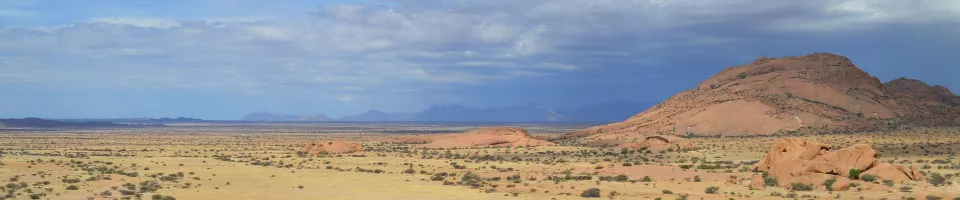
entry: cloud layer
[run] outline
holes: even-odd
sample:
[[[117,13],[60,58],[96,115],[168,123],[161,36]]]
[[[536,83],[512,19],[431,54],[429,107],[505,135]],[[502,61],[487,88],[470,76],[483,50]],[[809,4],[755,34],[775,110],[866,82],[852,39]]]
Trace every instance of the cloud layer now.
[[[868,47],[875,44],[911,48],[927,45],[937,48],[959,47],[956,35],[960,29],[960,2],[948,0],[821,0],[799,1],[728,0],[681,1],[677,0],[590,1],[560,0],[496,1],[401,0],[385,2],[329,2],[313,5],[301,2],[243,1],[200,1],[184,5],[155,1],[77,5],[77,10],[59,14],[55,2],[16,1],[0,7],[0,22],[6,25],[0,31],[0,86],[18,91],[5,98],[12,103],[23,103],[40,98],[69,98],[79,91],[99,90],[105,97],[92,99],[90,104],[124,104],[116,99],[141,93],[120,91],[170,91],[165,97],[209,99],[201,102],[238,101],[236,105],[210,110],[211,105],[193,105],[200,117],[227,118],[240,112],[268,109],[295,112],[332,112],[335,116],[366,109],[416,110],[432,103],[462,103],[479,106],[535,101],[564,106],[603,98],[662,99],[727,66],[745,63],[760,55],[782,56],[834,50],[866,63],[890,63],[872,56],[911,53],[902,49],[883,50]],[[172,114],[141,107],[137,113],[86,111],[79,115],[57,114],[40,106],[29,109],[6,104],[10,116],[118,116]],[[900,59],[941,59],[940,66],[924,66],[916,75],[949,86],[960,86],[939,75],[960,63],[954,59],[917,53]],[[860,66],[880,76],[894,76],[902,66]],[[179,107],[159,100],[145,100],[150,103]],[[74,104],[50,102],[63,107]],[[215,97],[204,91],[218,91]]]

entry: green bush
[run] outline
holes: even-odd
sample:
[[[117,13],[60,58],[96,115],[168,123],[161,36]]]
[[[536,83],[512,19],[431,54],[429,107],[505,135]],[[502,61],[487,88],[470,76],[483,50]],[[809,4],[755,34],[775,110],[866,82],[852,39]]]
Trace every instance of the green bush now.
[[[600,197],[600,189],[596,188],[589,188],[591,189],[584,190],[581,194],[580,196],[582,197],[589,198],[593,198]]]
[[[626,175],[620,174],[622,175],[618,175],[614,177],[614,181],[623,182],[625,182],[629,180],[629,177]]]
[[[661,193],[666,194],[672,194],[674,193],[670,190],[665,189],[661,191],[663,192]]]
[[[892,187],[894,186],[895,182],[892,180],[882,180],[882,183],[887,186]]]
[[[825,180],[823,184],[826,188],[828,191],[832,191],[832,185],[838,180],[835,178],[830,178],[832,179]]]
[[[644,176],[641,180],[641,182],[653,182],[653,179],[652,178],[648,176]]]
[[[764,180],[764,184],[767,186],[775,187],[779,186],[777,179],[773,177],[768,176],[764,176],[763,178]]]
[[[705,193],[710,194],[715,194],[719,191],[719,187],[715,186],[711,186],[705,189]]]
[[[928,179],[926,180],[931,184],[932,184],[936,186],[941,186],[945,185],[946,181],[946,178],[942,175],[939,173],[931,173]]]
[[[861,179],[862,180],[868,182],[875,182],[878,178],[877,176],[869,174],[865,174],[860,177]]]
[[[812,191],[813,189],[812,185],[804,184],[794,182],[796,183],[791,183],[791,185],[790,189],[794,191]]]
[[[856,180],[860,179],[860,173],[861,173],[859,169],[854,168],[849,170],[848,177],[853,180]]]

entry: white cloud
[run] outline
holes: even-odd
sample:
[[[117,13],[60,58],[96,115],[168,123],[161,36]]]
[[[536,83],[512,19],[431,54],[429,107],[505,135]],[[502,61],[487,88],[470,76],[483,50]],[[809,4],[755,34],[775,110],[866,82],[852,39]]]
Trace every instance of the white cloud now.
[[[570,0],[492,1],[397,1],[398,6],[377,6],[358,4],[325,5],[306,15],[266,15],[227,17],[201,17],[185,20],[156,17],[95,17],[71,25],[45,28],[36,27],[0,28],[0,66],[10,74],[34,77],[3,80],[35,83],[106,86],[118,83],[126,87],[225,87],[247,91],[280,87],[293,87],[326,90],[364,92],[389,91],[391,87],[411,88],[431,84],[494,84],[520,77],[539,77],[603,66],[605,62],[649,64],[652,56],[671,48],[725,44],[749,41],[756,35],[820,33],[848,33],[903,24],[958,24],[960,1],[829,0],[792,1],[741,0],[578,1]],[[0,16],[9,16],[12,11],[0,9]],[[57,13],[34,13],[40,16]],[[66,69],[76,73],[62,73]]]
[[[93,23],[102,22],[106,23],[121,24],[125,24],[142,27],[167,28],[177,27],[181,25],[179,22],[174,20],[159,18],[97,18],[87,21]]]

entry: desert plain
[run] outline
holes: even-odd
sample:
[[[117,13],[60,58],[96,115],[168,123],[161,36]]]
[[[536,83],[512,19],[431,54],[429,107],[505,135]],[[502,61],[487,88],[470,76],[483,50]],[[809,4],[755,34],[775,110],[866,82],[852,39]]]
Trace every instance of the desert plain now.
[[[546,142],[538,145],[515,145],[498,141],[487,145],[446,148],[423,141],[404,141],[414,138],[445,133],[469,133],[480,126],[415,124],[307,125],[300,124],[238,125],[185,124],[165,127],[43,130],[10,130],[0,133],[0,182],[3,186],[1,199],[579,199],[590,198],[615,199],[960,199],[960,184],[956,183],[960,168],[956,155],[960,150],[960,128],[910,128],[882,131],[822,134],[778,134],[754,136],[694,136],[679,139],[690,145],[675,149],[671,146],[629,148],[624,146],[596,144],[582,139],[562,137],[564,133],[590,126],[577,124],[516,124],[527,139]],[[876,162],[915,167],[924,178],[920,180],[890,180],[862,175],[856,179],[833,175],[846,185],[842,191],[834,191],[820,183],[799,187],[769,182],[772,173],[759,172],[755,166],[777,142],[787,139],[797,139],[815,142],[838,149],[865,143],[876,151]],[[332,144],[338,142],[354,145],[347,149],[311,149],[311,144]]]

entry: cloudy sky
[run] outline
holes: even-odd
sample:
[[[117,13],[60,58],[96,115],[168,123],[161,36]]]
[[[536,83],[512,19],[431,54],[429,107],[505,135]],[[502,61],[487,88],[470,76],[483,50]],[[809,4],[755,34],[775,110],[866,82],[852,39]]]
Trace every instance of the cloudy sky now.
[[[960,90],[960,0],[621,0],[352,0],[300,1],[246,0],[4,0],[0,2],[0,117],[95,118],[118,117],[196,117],[210,119],[238,119],[248,112],[264,110],[297,114],[325,113],[334,117],[375,109],[396,112],[421,110],[432,104],[460,104],[473,107],[502,106],[534,101],[557,109],[619,99],[657,102],[695,85],[726,67],[745,64],[760,56],[786,56],[828,51],[850,57],[858,66],[885,81],[904,76]]]

